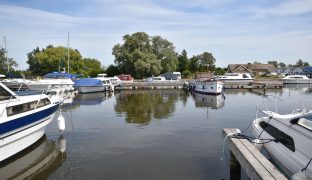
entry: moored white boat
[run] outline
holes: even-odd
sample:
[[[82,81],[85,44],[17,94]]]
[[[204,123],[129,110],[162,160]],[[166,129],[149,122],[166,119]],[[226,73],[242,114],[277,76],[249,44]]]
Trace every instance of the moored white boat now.
[[[311,149],[312,145],[312,109],[305,108],[296,110],[291,113],[287,114],[280,114],[276,112],[270,111],[264,108],[260,108],[259,109],[260,105],[258,105],[258,109],[266,115],[265,117],[256,118],[252,124],[252,132],[255,137],[260,140],[264,147],[267,151],[269,155],[290,178],[295,174],[300,173],[307,177],[312,178],[312,164],[310,164],[312,157],[312,153]],[[267,103],[263,105],[267,108]]]
[[[98,78],[86,78],[80,79],[76,81],[73,87],[79,91],[77,92],[84,93],[91,93],[98,92],[111,91],[113,90],[113,86],[109,79],[107,78],[102,78],[96,77]]]
[[[216,77],[216,80],[221,80],[225,82],[242,82],[240,81],[247,82],[252,82],[254,80],[249,73],[227,73],[223,75],[221,75]]]
[[[281,80],[283,84],[312,84],[312,79],[309,78],[305,75],[289,75],[285,77],[281,79]]]
[[[197,93],[208,94],[217,95],[222,93],[224,88],[224,83],[222,81],[214,80],[207,80],[203,81],[199,80],[194,80],[188,84],[189,88],[189,90],[193,91]]]
[[[44,134],[47,126],[52,120],[59,105],[52,103],[48,96],[42,93],[38,94],[18,96],[4,85],[0,83],[0,140],[0,162],[10,157],[28,147],[34,143],[41,138]]]
[[[68,73],[64,73],[55,72],[47,74],[44,77],[43,75],[43,79],[41,79],[25,82],[25,83],[28,87],[31,90],[35,90],[44,91],[52,88],[61,86],[65,87],[67,91],[69,91],[74,90],[72,86],[74,85],[74,80],[75,82],[76,78],[74,75]]]

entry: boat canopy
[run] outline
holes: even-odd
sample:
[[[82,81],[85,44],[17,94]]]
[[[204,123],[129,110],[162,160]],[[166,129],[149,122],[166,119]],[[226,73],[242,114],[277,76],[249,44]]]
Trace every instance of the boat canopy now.
[[[53,73],[49,73],[43,76],[44,78],[59,79],[69,78],[73,80],[74,81],[76,80],[77,76],[72,74],[67,73],[55,72],[51,72]]]
[[[82,79],[76,80],[74,86],[74,87],[77,86],[75,87],[82,86],[102,86],[102,84],[101,80],[92,78],[84,78]]]

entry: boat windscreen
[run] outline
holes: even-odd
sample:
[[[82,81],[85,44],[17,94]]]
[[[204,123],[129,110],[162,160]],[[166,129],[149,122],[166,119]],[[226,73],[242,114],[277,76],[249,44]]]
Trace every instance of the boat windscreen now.
[[[0,87],[0,102],[2,100],[6,100],[11,98],[12,96],[12,94],[6,90],[1,86]]]

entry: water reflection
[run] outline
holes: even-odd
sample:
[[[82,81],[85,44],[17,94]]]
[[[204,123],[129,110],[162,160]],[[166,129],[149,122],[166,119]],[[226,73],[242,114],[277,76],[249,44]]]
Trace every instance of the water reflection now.
[[[123,91],[115,96],[116,98],[116,104],[114,108],[117,115],[121,115],[125,114],[127,118],[125,118],[128,123],[133,123],[137,124],[146,125],[153,119],[165,119],[171,116],[175,109],[175,103],[179,100],[183,101],[183,104],[185,104],[187,100],[187,95],[184,91],[180,90],[154,90],[156,91],[151,90],[147,91],[145,90],[137,90],[135,91]]]
[[[84,94],[78,93],[73,100],[73,103],[76,104],[76,103],[80,105],[98,105],[102,104],[102,102],[108,99],[112,96],[112,93],[108,93],[98,92],[99,93],[94,93]]]
[[[209,95],[196,93],[192,93],[192,94],[194,98],[195,103],[195,107],[199,108],[204,107],[211,107],[212,109],[216,109],[221,107],[224,106],[225,102],[225,98],[224,94],[216,95]]]
[[[66,154],[65,152],[66,146],[66,142],[63,136],[59,138],[57,143],[49,140],[45,137],[42,138],[33,145],[12,157],[0,163],[0,179],[46,179],[57,169],[62,165],[66,158]]]

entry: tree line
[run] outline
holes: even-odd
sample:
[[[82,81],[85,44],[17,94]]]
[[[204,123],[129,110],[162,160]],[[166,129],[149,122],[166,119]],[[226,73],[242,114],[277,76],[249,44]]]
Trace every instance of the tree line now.
[[[85,77],[95,77],[97,74],[105,72],[110,76],[121,74],[129,74],[136,78],[144,78],[152,76],[157,76],[163,73],[178,71],[182,73],[182,77],[191,77],[198,72],[205,72],[210,71],[217,75],[224,74],[227,69],[215,66],[216,60],[211,52],[204,52],[198,55],[194,55],[189,58],[186,50],[184,49],[181,53],[177,52],[173,43],[160,36],[150,36],[144,32],[138,32],[131,34],[127,34],[123,36],[123,42],[113,46],[112,50],[112,54],[114,57],[114,63],[105,68],[101,64],[99,60],[92,58],[83,58],[77,49],[68,48],[60,46],[55,47],[51,45],[41,49],[37,47],[27,54],[27,63],[29,66],[26,71],[19,71],[15,69],[18,65],[14,59],[6,57],[6,50],[2,48],[0,51],[0,74],[10,74],[16,77],[20,76],[20,74],[27,76],[41,76],[51,72],[60,71],[67,71],[67,60],[69,59],[70,68],[68,72],[75,74],[79,74]],[[289,67],[303,67],[310,66],[309,63],[299,59],[295,65],[286,65],[285,63],[276,61],[268,61],[267,64],[272,64],[276,67],[284,68]],[[260,64],[256,60],[253,64]]]

